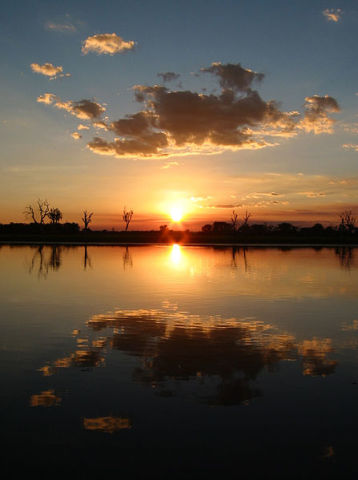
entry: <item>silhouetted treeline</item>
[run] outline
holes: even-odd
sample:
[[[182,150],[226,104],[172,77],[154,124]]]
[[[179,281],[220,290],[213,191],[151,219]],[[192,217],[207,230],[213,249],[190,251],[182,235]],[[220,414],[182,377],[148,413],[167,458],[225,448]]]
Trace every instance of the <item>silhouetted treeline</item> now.
[[[42,224],[38,223],[14,223],[12,222],[8,224],[0,224],[0,234],[3,233],[49,233],[54,232],[75,233],[80,231],[80,226],[76,223],[47,223]]]
[[[351,244],[358,244],[358,228],[347,228],[341,224],[335,227],[329,226],[325,228],[322,224],[317,223],[311,227],[299,227],[287,222],[283,222],[277,225],[259,224],[251,224],[245,223],[236,229],[229,222],[216,222],[203,226],[200,232],[170,230],[166,225],[161,226],[159,230],[143,231],[120,231],[106,230],[98,231],[81,229],[77,223],[20,223],[0,224],[0,241],[36,242],[48,242],[101,243],[175,243],[232,244]]]
[[[246,222],[236,229],[233,227],[232,223],[224,222],[213,222],[213,224],[207,224],[202,227],[201,234],[203,238],[220,239],[230,239],[235,243],[287,243],[354,243],[358,242],[358,228],[341,224],[335,227],[330,226],[324,227],[321,223],[317,223],[310,227],[299,227],[287,222],[283,222],[276,225],[262,224],[249,224]]]

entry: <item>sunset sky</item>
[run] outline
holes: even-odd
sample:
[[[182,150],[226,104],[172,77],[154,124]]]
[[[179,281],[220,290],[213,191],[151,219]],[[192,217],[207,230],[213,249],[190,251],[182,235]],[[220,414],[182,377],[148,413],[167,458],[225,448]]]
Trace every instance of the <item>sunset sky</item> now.
[[[0,20],[1,71],[0,120],[1,156],[0,223],[24,221],[24,207],[41,197],[63,211],[65,221],[80,221],[82,209],[93,211],[93,228],[123,228],[121,213],[124,205],[134,210],[131,229],[151,229],[171,222],[170,211],[174,208],[181,209],[184,215],[182,224],[173,227],[195,229],[212,220],[229,220],[234,208],[240,215],[246,210],[252,212],[252,222],[277,221],[337,223],[339,212],[349,208],[358,215],[358,1],[284,0],[166,0],[66,1],[4,0]]]

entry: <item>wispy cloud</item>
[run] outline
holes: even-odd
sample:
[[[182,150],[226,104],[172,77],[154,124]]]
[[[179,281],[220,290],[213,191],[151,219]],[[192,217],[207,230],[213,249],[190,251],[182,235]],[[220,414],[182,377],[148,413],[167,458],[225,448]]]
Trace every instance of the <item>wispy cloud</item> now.
[[[336,9],[332,9],[327,9],[323,10],[322,14],[325,16],[328,21],[336,22],[336,23],[340,21],[342,16],[343,11],[340,8]]]
[[[163,169],[168,169],[174,167],[179,166],[179,162],[173,161],[171,161],[166,163],[162,166],[160,167]]]
[[[180,74],[173,72],[164,72],[162,73],[158,73],[157,76],[161,78],[164,83],[176,80],[180,78]]]
[[[297,194],[305,196],[308,198],[315,198],[326,197],[327,195],[326,193],[322,192],[307,191],[305,192],[297,192]]]
[[[57,23],[58,22],[49,21],[45,23],[45,27],[47,30],[65,33],[73,33],[77,31],[77,30],[76,26],[69,22]]]
[[[351,150],[358,151],[358,144],[343,144],[342,147],[347,150]]]
[[[107,54],[112,55],[129,51],[134,49],[136,43],[133,41],[127,41],[123,40],[120,36],[115,33],[105,33],[103,34],[98,34],[88,37],[83,43],[82,49],[82,53],[86,54],[92,52],[99,54]]]

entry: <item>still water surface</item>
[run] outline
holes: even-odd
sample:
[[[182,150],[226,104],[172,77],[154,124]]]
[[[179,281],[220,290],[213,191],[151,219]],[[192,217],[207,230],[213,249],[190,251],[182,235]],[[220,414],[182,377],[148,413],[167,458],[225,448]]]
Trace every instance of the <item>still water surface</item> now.
[[[164,473],[173,478],[197,478],[208,473],[236,472],[236,478],[249,471],[251,477],[355,478],[358,449],[358,265],[355,249],[289,249],[185,247],[175,245],[138,247],[0,247],[1,430],[7,446],[4,452],[15,470],[22,465],[46,471],[138,472]]]

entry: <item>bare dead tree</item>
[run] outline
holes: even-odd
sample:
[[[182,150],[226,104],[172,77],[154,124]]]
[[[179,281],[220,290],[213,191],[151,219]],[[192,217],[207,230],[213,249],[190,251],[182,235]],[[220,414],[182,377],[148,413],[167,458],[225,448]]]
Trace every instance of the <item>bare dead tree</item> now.
[[[45,220],[48,215],[50,211],[50,207],[48,202],[49,201],[45,200],[38,199],[34,205],[33,204],[29,204],[29,205],[25,207],[25,209],[24,213],[26,217],[31,217],[32,221],[37,224],[44,224]]]
[[[123,209],[122,218],[126,226],[125,227],[125,231],[127,231],[130,223],[132,219],[133,213],[134,213],[133,210],[127,210],[125,206]]]
[[[356,224],[356,219],[353,215],[352,210],[344,210],[339,216],[341,220],[340,227],[339,225],[340,230],[347,231],[351,233],[354,231]]]
[[[248,225],[248,222],[250,218],[252,215],[251,213],[246,210],[243,218],[243,225]]]
[[[49,219],[50,219],[52,224],[58,224],[63,217],[62,212],[57,208],[51,208],[48,214],[47,215]]]
[[[243,217],[241,224],[239,228],[240,231],[246,231],[249,227],[249,223],[248,223],[251,216],[252,216],[251,213],[246,210]]]
[[[84,224],[84,230],[87,231],[89,225],[92,221],[93,212],[89,212],[86,210],[83,211],[82,221]]]
[[[231,224],[233,231],[237,231],[239,227],[239,216],[238,214],[234,209],[231,216]]]

